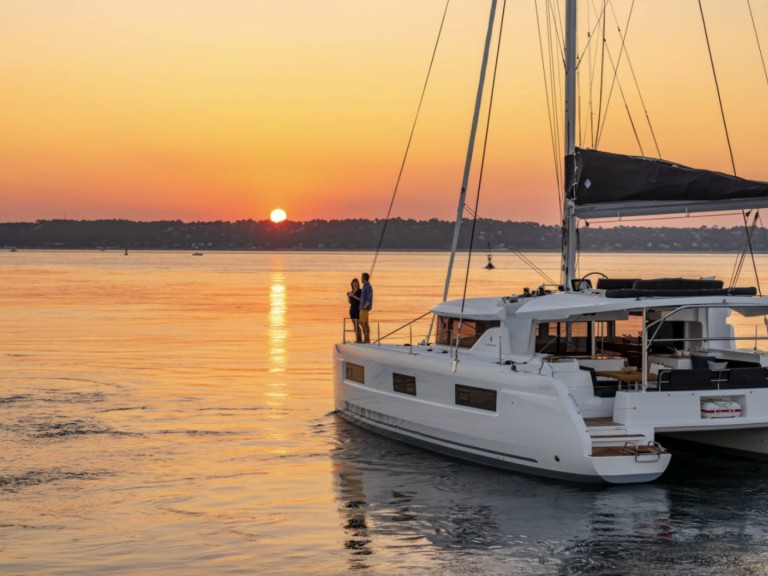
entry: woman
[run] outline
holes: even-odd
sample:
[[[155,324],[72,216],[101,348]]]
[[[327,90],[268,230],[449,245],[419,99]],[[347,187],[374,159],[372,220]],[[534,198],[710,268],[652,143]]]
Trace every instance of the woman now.
[[[360,284],[357,278],[353,278],[351,282],[351,290],[347,292],[348,299],[350,306],[349,315],[352,321],[356,337],[356,342],[361,342],[362,338],[359,323],[359,306],[361,294]]]

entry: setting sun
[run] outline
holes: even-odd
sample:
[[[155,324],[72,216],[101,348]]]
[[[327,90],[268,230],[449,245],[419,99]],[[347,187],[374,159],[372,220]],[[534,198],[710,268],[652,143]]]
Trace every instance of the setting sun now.
[[[270,215],[271,222],[278,223],[283,221],[288,217],[285,211],[279,208],[275,208]]]

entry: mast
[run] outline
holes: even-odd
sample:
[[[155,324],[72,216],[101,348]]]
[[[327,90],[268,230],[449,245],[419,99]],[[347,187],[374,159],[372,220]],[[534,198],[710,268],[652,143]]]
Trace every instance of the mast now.
[[[495,18],[497,0],[492,0],[480,74],[472,123],[459,201],[451,251],[444,290],[443,301],[447,300],[452,271],[458,244],[461,227],[470,172],[475,139],[477,131],[486,73]]]
[[[576,271],[576,232],[577,226],[575,213],[574,180],[573,175],[575,168],[574,158],[575,150],[576,92],[576,39],[577,9],[576,0],[566,0],[565,61],[565,119],[564,126],[565,148],[564,195],[562,250],[562,282],[566,290],[572,290],[572,281],[575,277]]]

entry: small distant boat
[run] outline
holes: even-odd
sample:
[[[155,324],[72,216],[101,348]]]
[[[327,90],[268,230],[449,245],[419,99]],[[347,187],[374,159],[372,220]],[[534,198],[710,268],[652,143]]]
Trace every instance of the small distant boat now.
[[[203,256],[204,254],[200,252],[195,252],[191,255],[196,256]]]
[[[124,254],[125,255],[127,256],[128,254],[128,250],[126,247]]]
[[[14,247],[13,247],[8,251],[13,252],[17,252],[18,250]]]

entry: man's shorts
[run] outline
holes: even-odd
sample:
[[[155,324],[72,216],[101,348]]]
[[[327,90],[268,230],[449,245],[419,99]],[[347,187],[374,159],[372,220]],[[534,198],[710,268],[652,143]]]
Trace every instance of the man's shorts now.
[[[360,310],[359,317],[359,321],[367,323],[369,319],[369,310]]]

